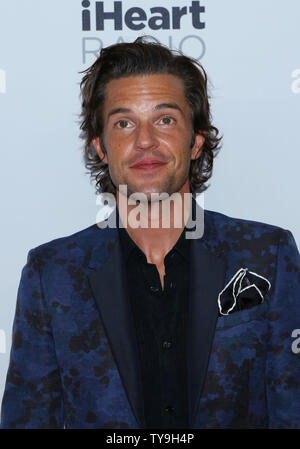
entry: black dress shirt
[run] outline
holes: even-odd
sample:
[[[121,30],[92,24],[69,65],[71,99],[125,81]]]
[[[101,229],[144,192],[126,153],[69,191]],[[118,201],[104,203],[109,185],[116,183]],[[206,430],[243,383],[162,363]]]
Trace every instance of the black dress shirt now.
[[[188,408],[186,370],[186,323],[188,308],[189,258],[190,240],[185,238],[185,228],[173,248],[169,251],[164,260],[165,267],[164,288],[162,289],[159,273],[155,264],[148,263],[145,255],[130,237],[125,228],[119,227],[119,233],[127,277],[129,298],[134,320],[139,351],[142,380],[145,420],[145,428],[188,428]],[[119,219],[119,215],[117,210],[117,224]]]

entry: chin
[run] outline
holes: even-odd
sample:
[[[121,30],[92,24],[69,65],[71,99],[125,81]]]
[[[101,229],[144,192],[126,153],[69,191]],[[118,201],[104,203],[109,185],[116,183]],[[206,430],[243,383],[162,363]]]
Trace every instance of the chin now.
[[[134,185],[131,183],[127,183],[127,197],[131,197],[132,199],[139,200],[143,201],[143,199],[147,198],[148,203],[151,199],[151,195],[154,194],[154,198],[151,200],[156,201],[155,196],[160,196],[159,200],[160,199],[164,199],[164,196],[170,196],[174,193],[178,192],[184,183],[177,183],[178,189],[174,189],[174,187],[169,183],[164,182],[164,185],[159,185],[159,183],[147,185]],[[142,194],[140,199],[139,194]]]
[[[155,198],[150,197],[154,194],[156,197],[156,195],[160,195],[160,192],[158,192],[155,190],[139,190],[141,191],[134,192],[130,195],[132,199],[137,201],[138,200],[142,202],[150,202],[152,198],[152,201],[155,201]]]

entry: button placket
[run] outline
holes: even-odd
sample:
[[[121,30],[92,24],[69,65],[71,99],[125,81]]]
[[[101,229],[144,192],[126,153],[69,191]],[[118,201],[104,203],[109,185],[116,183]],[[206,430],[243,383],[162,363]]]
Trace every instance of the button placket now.
[[[172,343],[169,341],[164,341],[162,345],[163,347],[163,349],[170,349],[172,347]]]

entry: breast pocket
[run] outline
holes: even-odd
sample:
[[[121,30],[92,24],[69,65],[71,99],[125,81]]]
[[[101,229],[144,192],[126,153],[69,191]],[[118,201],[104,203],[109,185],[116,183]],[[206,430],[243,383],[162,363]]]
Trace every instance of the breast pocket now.
[[[231,327],[241,325],[248,322],[255,320],[264,320],[267,315],[268,306],[268,302],[266,299],[264,302],[254,307],[229,314],[230,315],[220,317],[218,318],[216,327],[216,331],[220,330],[224,330]]]

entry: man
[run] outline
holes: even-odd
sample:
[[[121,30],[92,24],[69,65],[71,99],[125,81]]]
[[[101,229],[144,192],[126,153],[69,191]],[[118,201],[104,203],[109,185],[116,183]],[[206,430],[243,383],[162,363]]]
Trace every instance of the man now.
[[[187,238],[189,220],[195,218],[200,209],[194,198],[188,203],[180,200],[205,189],[220,142],[217,129],[211,125],[206,73],[196,61],[139,38],[133,43],[117,44],[102,50],[99,58],[86,72],[82,82],[82,127],[85,137],[85,160],[99,192],[114,195],[117,203],[114,213],[117,227],[107,226],[109,218],[75,234],[46,243],[30,251],[19,287],[10,360],[2,406],[1,428],[300,428],[300,357],[293,348],[292,332],[299,327],[300,283],[299,253],[291,233],[275,226],[233,218],[211,211],[204,211],[204,234],[196,238]],[[140,227],[136,227],[133,214],[135,206],[129,198],[139,198]],[[168,198],[175,194],[176,198],[170,203],[168,227],[161,213]],[[160,200],[155,194],[165,194]]]

